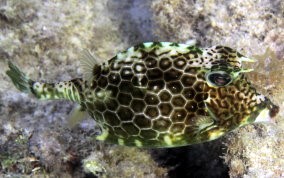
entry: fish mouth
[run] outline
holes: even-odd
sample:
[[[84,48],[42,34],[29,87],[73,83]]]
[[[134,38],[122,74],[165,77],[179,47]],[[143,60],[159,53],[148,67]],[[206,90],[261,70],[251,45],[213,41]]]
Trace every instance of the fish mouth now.
[[[279,106],[276,105],[272,103],[272,101],[266,97],[265,96],[265,100],[264,102],[266,106],[266,107],[269,111],[269,113],[268,113],[271,118],[273,118],[278,114],[280,109]]]
[[[262,108],[255,120],[254,122],[258,123],[259,122],[266,122],[275,123],[275,119],[272,119],[279,113],[280,107],[274,104],[267,98],[265,98],[265,101],[263,103]]]
[[[269,108],[269,115],[272,119],[273,118],[278,114],[280,109],[279,106],[275,105],[271,103],[268,108]]]

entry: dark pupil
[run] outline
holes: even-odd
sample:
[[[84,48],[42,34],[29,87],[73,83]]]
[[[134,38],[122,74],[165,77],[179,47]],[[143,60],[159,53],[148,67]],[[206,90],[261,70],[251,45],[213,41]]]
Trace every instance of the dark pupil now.
[[[215,74],[211,74],[209,77],[209,80],[213,83],[218,86],[224,86],[230,82],[231,80],[231,79],[230,75],[226,74],[213,73]]]

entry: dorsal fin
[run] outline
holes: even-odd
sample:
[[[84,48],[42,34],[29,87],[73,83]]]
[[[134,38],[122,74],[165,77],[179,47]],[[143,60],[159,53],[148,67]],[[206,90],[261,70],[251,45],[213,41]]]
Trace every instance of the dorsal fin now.
[[[83,72],[83,79],[87,81],[92,81],[95,76],[94,77],[95,72],[94,71],[99,65],[99,61],[97,60],[98,58],[87,49],[84,49],[81,53],[80,66]]]

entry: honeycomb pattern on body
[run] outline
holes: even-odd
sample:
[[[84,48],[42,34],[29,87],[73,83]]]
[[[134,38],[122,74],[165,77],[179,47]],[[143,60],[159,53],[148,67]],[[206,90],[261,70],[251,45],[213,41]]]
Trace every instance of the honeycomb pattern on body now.
[[[82,104],[95,119],[102,125],[103,129],[108,131],[105,140],[123,145],[146,146],[184,145],[192,143],[209,140],[210,134],[204,131],[204,134],[198,133],[204,128],[199,128],[200,120],[211,120],[213,124],[212,118],[217,119],[213,122],[222,125],[225,129],[229,129],[237,127],[244,117],[256,109],[256,104],[255,94],[250,91],[251,90],[245,78],[235,81],[227,87],[214,88],[209,86],[205,79],[205,73],[203,64],[207,59],[207,66],[210,62],[209,57],[204,56],[199,48],[189,47],[187,51],[182,53],[177,52],[173,54],[171,48],[163,51],[159,51],[161,44],[157,43],[153,43],[151,47],[145,47],[145,44],[133,47],[127,51],[120,53],[116,56],[108,61],[105,67],[101,66],[99,74],[92,82],[91,89],[83,94],[86,99]],[[219,56],[211,54],[212,59]],[[94,96],[88,99],[87,95]],[[173,46],[179,46],[173,43]],[[220,129],[217,125],[216,129]],[[97,70],[93,73],[98,73]]]

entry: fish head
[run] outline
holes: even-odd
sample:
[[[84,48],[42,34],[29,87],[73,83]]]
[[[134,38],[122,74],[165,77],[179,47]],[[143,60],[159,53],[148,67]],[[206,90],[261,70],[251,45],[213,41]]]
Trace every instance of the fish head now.
[[[205,60],[205,65],[203,69],[204,81],[205,79],[208,95],[208,97],[205,102],[206,107],[209,114],[218,124],[218,127],[222,127],[226,130],[231,130],[240,126],[255,122],[272,121],[274,116],[279,112],[279,107],[272,103],[269,98],[259,93],[249,80],[247,79],[246,74],[254,69],[244,69],[242,65],[243,62],[255,62],[255,60],[248,58],[236,51],[228,47],[220,46],[216,46],[214,47],[205,49],[202,55]]]

